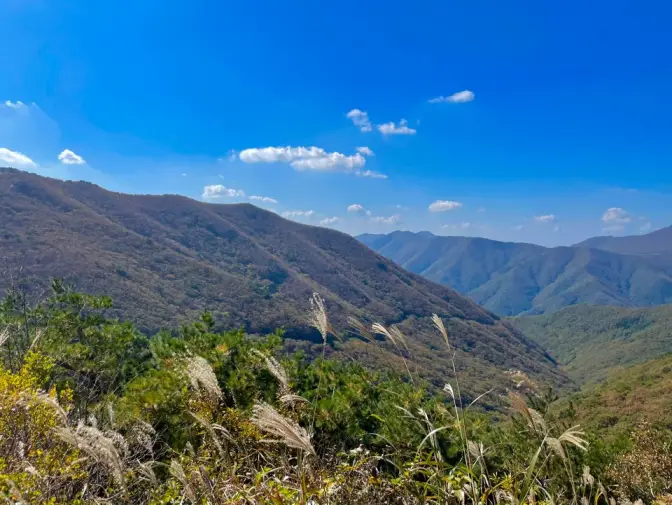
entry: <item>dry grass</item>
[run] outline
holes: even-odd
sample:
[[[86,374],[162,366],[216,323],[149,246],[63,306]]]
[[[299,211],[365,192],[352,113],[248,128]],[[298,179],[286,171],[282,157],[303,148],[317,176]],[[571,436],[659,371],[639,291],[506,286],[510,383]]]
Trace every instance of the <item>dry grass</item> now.
[[[315,455],[316,453],[311,443],[311,436],[306,430],[295,422],[283,416],[270,405],[263,402],[259,402],[254,405],[252,421],[260,430],[275,437],[281,442],[289,447],[295,448],[301,450],[310,455]]]

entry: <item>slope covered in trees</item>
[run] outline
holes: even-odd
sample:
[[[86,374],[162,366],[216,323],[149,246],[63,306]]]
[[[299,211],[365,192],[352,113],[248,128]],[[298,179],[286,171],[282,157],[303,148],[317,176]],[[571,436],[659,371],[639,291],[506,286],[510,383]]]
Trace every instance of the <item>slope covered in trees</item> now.
[[[593,304],[629,307],[658,305],[672,302],[672,252],[653,255],[622,254],[590,247],[563,247],[547,248],[530,244],[500,242],[481,238],[436,236],[429,233],[394,232],[387,235],[362,235],[357,238],[374,250],[407,269],[435,282],[452,287],[488,309],[502,316],[544,313],[579,304]]]
[[[212,311],[219,327],[242,328],[251,333],[265,333],[284,327],[291,346],[313,352],[321,337],[306,322],[304,307],[315,290],[323,296],[338,334],[326,352],[335,352],[374,367],[404,367],[398,350],[390,345],[379,345],[352,336],[347,317],[356,317],[368,326],[375,322],[397,325],[412,337],[403,352],[422,375],[441,388],[451,355],[427,323],[433,312],[443,317],[460,358],[468,393],[478,394],[503,382],[506,369],[520,369],[541,381],[563,386],[568,379],[538,345],[459,293],[406,271],[349,236],[336,231],[299,224],[253,206],[207,204],[179,196],[148,196],[113,193],[88,183],[59,181],[9,169],[0,171],[0,215],[4,216],[0,241],[4,266],[10,273],[22,268],[22,277],[35,292],[40,285],[44,289],[49,278],[61,277],[86,292],[111,295],[115,302],[113,314],[135,322],[148,332],[194,318],[204,309]],[[0,289],[11,283],[7,274],[0,279]]]
[[[513,318],[511,322],[527,335],[536,340],[564,365],[569,375],[579,383],[591,382],[603,379],[614,370],[659,357],[672,351],[672,306],[668,305],[643,309],[634,309],[583,305],[567,308],[551,314]]]

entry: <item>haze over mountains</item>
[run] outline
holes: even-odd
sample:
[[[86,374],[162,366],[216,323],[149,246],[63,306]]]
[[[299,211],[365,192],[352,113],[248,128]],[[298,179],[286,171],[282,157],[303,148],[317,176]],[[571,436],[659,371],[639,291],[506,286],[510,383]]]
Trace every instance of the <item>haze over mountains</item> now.
[[[531,244],[500,242],[482,238],[439,236],[426,232],[415,233],[398,231],[385,235],[359,235],[358,239],[373,249],[405,268],[438,283],[450,286],[499,315],[539,314],[578,304],[610,305],[624,307],[653,306],[672,302],[672,228],[666,228],[646,235],[631,237],[597,237],[571,247],[548,248]]]
[[[195,317],[205,308],[215,313],[217,321],[229,327],[244,326],[249,332],[269,332],[283,326],[299,346],[320,338],[306,323],[308,301],[314,290],[325,296],[331,321],[346,341],[336,347],[344,354],[375,366],[383,364],[402,365],[393,349],[372,345],[347,333],[346,316],[357,316],[365,322],[399,323],[411,336],[409,348],[420,373],[442,386],[450,353],[427,320],[434,312],[445,318],[453,345],[458,349],[459,366],[468,371],[471,390],[480,392],[489,385],[505,384],[504,371],[513,367],[559,385],[568,381],[540,346],[459,293],[406,271],[344,233],[299,224],[248,204],[224,205],[207,204],[179,196],[140,196],[112,193],[89,183],[60,181],[9,169],[0,169],[0,213],[3,222],[0,245],[3,268],[13,273],[22,268],[22,277],[44,281],[51,277],[63,277],[84,291],[111,295],[120,315],[153,329]],[[0,288],[8,286],[7,274],[0,281]]]

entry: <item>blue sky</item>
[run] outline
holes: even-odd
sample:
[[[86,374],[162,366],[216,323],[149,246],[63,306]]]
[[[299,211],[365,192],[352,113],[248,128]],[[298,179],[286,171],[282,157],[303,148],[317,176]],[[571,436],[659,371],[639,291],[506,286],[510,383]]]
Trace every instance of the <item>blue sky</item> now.
[[[352,234],[408,229],[555,245],[570,244],[594,235],[636,233],[672,224],[672,35],[669,29],[672,7],[664,1],[531,2],[364,1],[254,1],[236,2],[0,0],[3,40],[0,49],[0,162],[59,178],[86,179],[113,190],[137,193],[176,193],[220,203],[248,201],[306,223],[323,224]]]

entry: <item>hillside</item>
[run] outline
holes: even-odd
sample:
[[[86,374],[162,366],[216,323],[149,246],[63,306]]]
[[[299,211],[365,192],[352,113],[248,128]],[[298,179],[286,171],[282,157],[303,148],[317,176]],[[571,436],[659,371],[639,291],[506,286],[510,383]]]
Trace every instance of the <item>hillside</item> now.
[[[529,337],[534,339],[545,348],[566,367],[568,374],[579,383],[602,380],[613,370],[645,361],[672,352],[672,305],[641,309],[630,309],[614,307],[588,306],[581,305],[566,308],[554,313],[535,316],[512,318],[511,322]]]
[[[517,368],[554,383],[566,383],[566,377],[537,344],[458,293],[403,270],[349,236],[332,230],[298,224],[248,204],[226,205],[207,204],[179,196],[140,196],[112,193],[89,183],[60,181],[8,169],[0,171],[0,215],[4,216],[0,244],[5,267],[16,271],[21,266],[24,279],[43,282],[51,276],[65,277],[81,290],[109,295],[115,300],[118,315],[135,321],[150,330],[194,318],[204,308],[213,312],[220,326],[243,327],[251,333],[269,332],[282,327],[297,346],[308,347],[320,338],[305,322],[310,295],[316,290],[325,297],[332,324],[347,339],[336,347],[338,351],[372,366],[403,366],[392,348],[374,346],[345,333],[347,316],[353,315],[369,322],[398,323],[411,334],[410,352],[420,373],[438,385],[444,384],[449,354],[436,331],[429,328],[428,319],[434,311],[446,319],[453,344],[459,349],[458,362],[474,392],[493,384],[504,385],[502,370]]]
[[[578,417],[577,421],[589,428],[608,429],[611,435],[621,432],[628,432],[638,423],[645,420],[672,429],[672,353],[665,356],[614,372],[603,382],[592,387],[585,388],[573,398]]]
[[[426,233],[394,232],[387,235],[363,235],[358,238],[371,248],[409,270],[441,284],[450,286],[499,315],[538,314],[577,304],[611,305],[625,307],[658,305],[672,302],[672,254],[649,257],[619,254],[602,250],[579,247],[565,247],[547,248],[529,244],[500,242],[481,238],[436,236]]]
[[[654,255],[672,253],[672,226],[657,230],[647,234],[621,237],[605,236],[592,238],[575,245],[577,247],[584,247],[600,249],[613,252],[625,254]]]

